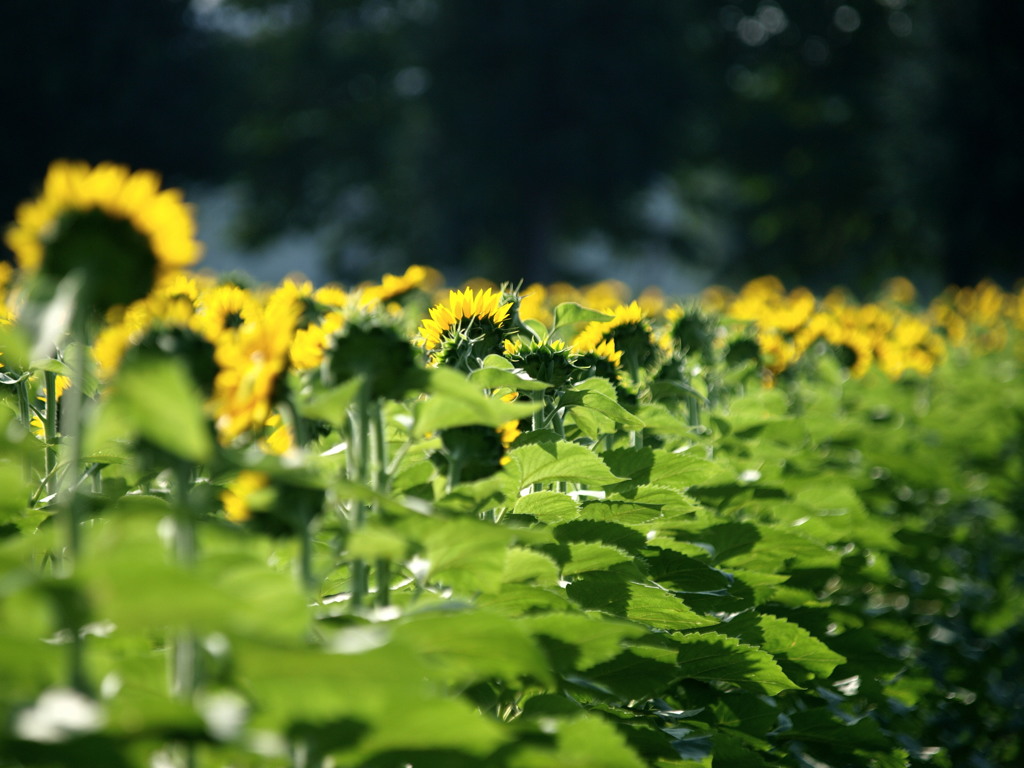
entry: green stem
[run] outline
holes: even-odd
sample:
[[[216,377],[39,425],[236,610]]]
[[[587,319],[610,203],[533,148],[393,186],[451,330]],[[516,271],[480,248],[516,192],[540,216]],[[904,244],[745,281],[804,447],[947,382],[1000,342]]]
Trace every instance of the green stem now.
[[[80,343],[71,346],[75,353],[71,366],[73,376],[72,385],[65,395],[61,430],[66,440],[66,469],[61,477],[56,471],[57,423],[56,373],[45,371],[46,399],[46,411],[44,417],[44,427],[46,434],[46,446],[47,491],[56,495],[65,531],[65,550],[59,562],[59,573],[64,579],[72,576],[80,556],[81,498],[78,487],[81,479],[79,475],[82,462],[84,394],[84,388],[87,348],[84,342],[85,334],[80,332],[72,337]],[[84,640],[80,631],[84,616],[70,622],[71,641],[68,647],[69,678],[73,687],[83,692],[88,688],[84,670]]]
[[[369,402],[369,416],[373,488],[378,493],[372,504],[371,515],[378,520],[381,513],[379,498],[387,491],[388,477],[388,449],[385,432],[385,417],[381,401],[377,399]],[[375,563],[376,575],[376,602],[378,606],[385,607],[390,603],[390,562],[385,558],[378,558]]]
[[[61,430],[66,442],[66,468],[63,474],[63,481],[58,483],[58,476],[56,472],[49,476],[57,488],[65,522],[66,535],[65,574],[70,575],[80,554],[80,530],[82,510],[82,499],[79,490],[83,452],[84,386],[88,349],[84,342],[84,334],[76,334],[77,343],[72,346],[75,354],[70,368],[74,377],[71,386],[65,394]],[[47,399],[46,426],[48,442],[52,433],[55,446],[56,442],[56,375],[47,371]]]
[[[17,391],[19,410],[19,417],[26,431],[31,431],[31,410],[30,395],[28,387],[27,375],[23,375],[18,382],[17,387]],[[26,454],[24,457],[24,477],[26,482],[30,481],[32,474],[32,465],[31,458]]]
[[[45,446],[44,459],[44,469],[47,495],[56,494],[58,485],[56,469],[57,451],[57,437],[58,431],[57,418],[56,373],[49,371],[44,371],[44,387],[45,407],[43,417]]]
[[[369,477],[369,399],[367,390],[365,385],[360,388],[356,401],[350,408],[350,430],[347,467],[349,479],[356,483],[365,485]],[[368,566],[361,558],[352,558],[351,563],[351,606],[354,611],[362,607],[368,592]],[[366,503],[359,499],[353,499],[351,508],[350,531],[359,530],[365,523],[366,515]]]
[[[193,567],[197,559],[197,543],[195,517],[189,503],[189,491],[194,481],[192,465],[177,460],[174,464],[174,478],[173,495],[175,521],[174,536],[174,554],[176,562],[186,567]],[[189,703],[194,696],[199,684],[199,648],[194,632],[188,628],[181,628],[174,631],[171,642],[171,656],[172,696]],[[183,743],[182,749],[183,764],[189,768],[195,765],[195,749],[193,743]]]

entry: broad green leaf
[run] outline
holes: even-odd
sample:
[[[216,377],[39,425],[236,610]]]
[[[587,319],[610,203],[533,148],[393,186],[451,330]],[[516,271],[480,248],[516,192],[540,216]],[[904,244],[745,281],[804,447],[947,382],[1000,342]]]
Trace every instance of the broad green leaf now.
[[[495,678],[514,684],[521,678],[530,678],[550,684],[550,673],[542,652],[526,629],[519,622],[489,611],[473,610],[432,610],[408,615],[392,627],[395,640],[413,649],[431,670],[431,678],[449,686],[462,687]]]
[[[774,696],[783,691],[800,688],[788,678],[770,654],[736,639],[716,632],[706,632],[698,634],[676,634],[672,636],[681,644],[678,660],[678,672],[680,676],[713,682],[722,682]]]
[[[779,389],[768,389],[758,388],[749,391],[744,395],[729,402],[726,411],[725,421],[733,433],[742,433],[764,425],[789,418],[789,404],[786,395]]]
[[[676,591],[695,593],[723,593],[730,588],[733,579],[725,573],[710,567],[696,559],[666,548],[647,558],[652,578],[659,583]]]
[[[527,582],[541,586],[552,587],[558,585],[559,575],[558,565],[548,556],[533,549],[515,546],[509,549],[506,553],[503,575],[503,582]]]
[[[466,593],[493,593],[500,590],[503,578],[505,551],[513,535],[512,529],[487,524],[471,519],[417,519],[414,524],[424,548],[424,557],[428,561],[430,578]]]
[[[584,609],[596,610],[633,620],[641,624],[660,629],[681,630],[705,627],[717,624],[718,620],[700,615],[688,607],[681,599],[654,585],[644,585],[628,581],[617,574],[599,571],[587,574],[567,585],[567,594]]]
[[[740,731],[755,737],[763,738],[774,726],[780,714],[780,709],[762,698],[744,693],[727,693],[722,695],[711,706],[719,725]]]
[[[621,448],[603,453],[602,457],[611,469],[618,475],[629,478],[628,482],[609,487],[609,491],[622,492],[627,489],[649,484],[684,490],[694,486],[713,485],[731,481],[736,477],[729,469],[692,453],[675,453],[647,448]]]
[[[298,412],[303,418],[322,421],[338,429],[342,429],[348,424],[348,408],[356,399],[365,379],[362,376],[357,376],[329,388],[319,389],[313,392],[306,398],[298,398]]]
[[[570,561],[562,569],[563,576],[567,578],[571,576],[589,571],[605,570],[616,564],[631,561],[631,556],[626,552],[616,547],[595,542],[572,542],[568,545],[570,550]]]
[[[637,553],[645,544],[645,536],[631,527],[610,521],[598,521],[581,519],[560,524],[554,530],[554,535],[559,542],[593,541],[602,543],[630,552]]]
[[[559,330],[569,326],[596,321],[601,322],[606,322],[612,319],[611,315],[588,308],[574,302],[564,302],[557,305],[554,309],[554,336]]]
[[[405,557],[409,543],[395,528],[372,521],[352,532],[347,542],[347,552],[349,556],[371,560],[382,558],[392,561],[402,561]]]
[[[25,468],[21,464],[0,459],[0,489],[4,489],[0,493],[0,525],[11,523],[17,524],[27,510],[28,501],[30,496],[30,490],[25,481]]]
[[[508,370],[484,366],[471,372],[468,376],[469,381],[478,387],[492,389],[505,388],[522,391],[541,391],[551,387],[548,383],[534,379],[522,371]]]
[[[151,355],[122,367],[114,381],[112,397],[121,405],[120,413],[128,420],[131,431],[162,449],[185,460],[202,463],[212,456],[214,447],[211,430],[204,412],[202,397],[183,362],[174,358]]]
[[[567,495],[551,491],[539,491],[522,496],[517,499],[512,511],[515,515],[530,515],[536,518],[540,523],[554,524],[578,518],[579,513],[576,503]]]
[[[661,519],[665,510],[661,503],[638,503],[631,501],[597,499],[595,500],[586,500],[581,507],[580,517],[587,520],[615,522],[620,524],[634,526],[641,526]]]
[[[599,663],[610,660],[623,651],[623,640],[642,638],[647,634],[647,630],[635,624],[603,617],[599,614],[581,613],[548,613],[526,616],[518,620],[519,624],[533,635],[542,635],[573,646],[579,651],[574,663],[577,670],[586,670]]]
[[[742,741],[732,734],[719,732],[712,735],[712,740],[715,764],[727,765],[731,768],[770,768],[770,764],[765,761],[761,756],[744,745]]]
[[[511,737],[498,724],[482,715],[459,698],[436,698],[428,701],[409,701],[397,702],[389,721],[382,722],[351,751],[340,753],[338,765],[364,765],[371,756],[384,755],[386,760],[397,754],[409,754],[417,766],[428,768],[450,765],[452,753],[470,755],[477,765]],[[438,753],[438,762],[428,762],[433,751]],[[400,728],[395,725],[396,716],[400,721]],[[422,750],[424,757],[418,757]]]
[[[474,425],[497,427],[509,421],[525,418],[540,408],[544,403],[507,402],[483,394],[480,387],[467,380],[465,376],[456,371],[443,367],[430,370],[426,391],[429,396],[426,400],[417,403],[415,433],[419,436],[449,428]]]
[[[635,647],[627,640],[625,650],[609,660],[598,664],[590,668],[578,678],[569,678],[572,683],[592,683],[627,700],[648,700],[665,695],[673,686],[676,679],[675,652],[668,650],[652,653],[650,648]]]
[[[771,654],[782,657],[808,670],[818,677],[827,678],[838,665],[846,662],[846,658],[830,649],[825,643],[811,635],[807,630],[797,624],[769,614],[756,614],[747,612],[721,625],[720,631],[736,637],[746,643],[759,646]]]
[[[524,445],[513,449],[509,454],[510,462],[506,469],[513,478],[516,489],[523,489],[533,484],[560,481],[579,483],[597,487],[614,483],[622,479],[613,474],[597,455],[582,445],[565,442]]]
[[[572,390],[563,394],[559,399],[560,405],[572,408],[589,408],[612,420],[613,422],[631,430],[641,430],[644,426],[644,422],[639,418],[621,406],[616,400],[596,391]]]
[[[783,734],[790,739],[825,743],[831,748],[841,750],[866,749],[889,750],[894,746],[889,738],[884,735],[876,721],[867,716],[852,723],[841,720],[826,706],[792,713],[791,717],[792,727]]]
[[[558,727],[555,750],[549,750],[533,746],[527,746],[513,754],[509,762],[510,768],[549,768],[554,765],[563,768],[644,768],[646,764],[630,747],[622,734],[618,732],[612,724],[592,716],[560,723]]]
[[[21,373],[30,368],[30,355],[29,342],[23,329],[14,323],[2,323],[0,327],[0,356],[3,360],[3,365],[8,374],[15,372]]]
[[[475,603],[478,607],[489,609],[506,616],[517,617],[536,614],[540,612],[561,612],[570,610],[573,606],[562,589],[555,587],[547,587],[524,583],[505,583],[497,593],[482,594],[475,598]]]

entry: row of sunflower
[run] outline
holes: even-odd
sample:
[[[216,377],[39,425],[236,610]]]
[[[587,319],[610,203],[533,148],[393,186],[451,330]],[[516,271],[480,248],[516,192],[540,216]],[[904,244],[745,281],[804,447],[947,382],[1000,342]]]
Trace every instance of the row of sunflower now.
[[[891,522],[872,518],[858,499],[856,461],[824,482],[801,434],[780,466],[802,474],[790,489],[752,434],[788,417],[787,392],[814,381],[921,381],[953,354],[1001,353],[1022,342],[1024,296],[987,284],[948,292],[919,312],[910,283],[893,280],[875,303],[860,304],[838,291],[822,299],[764,277],[734,293],[715,287],[684,306],[650,289],[633,299],[623,284],[500,286],[479,282],[448,291],[436,270],[418,265],[370,284],[317,286],[297,277],[269,287],[193,271],[201,255],[190,207],[152,173],[58,161],[47,174],[40,197],[21,205],[5,238],[17,266],[0,265],[0,382],[7,415],[0,474],[12,491],[0,508],[0,563],[18,578],[0,579],[0,618],[12,618],[39,593],[52,599],[59,619],[47,654],[68,651],[61,665],[32,661],[0,697],[0,717],[14,725],[0,740],[0,764],[52,764],[68,749],[98,749],[104,764],[368,765],[611,766],[808,765],[840,758],[854,766],[903,765],[912,736],[883,732],[890,693],[881,683],[859,694],[849,679],[882,679],[863,655],[864,594],[890,591],[883,565],[898,547]],[[35,661],[42,618],[7,631],[0,621],[0,645]],[[830,518],[847,517],[840,533],[809,519],[819,498]],[[50,711],[64,708],[106,713],[82,726]],[[808,404],[835,396],[831,387],[800,392]]]
[[[37,338],[33,355],[52,353],[59,363],[34,370],[7,362],[4,382],[20,384],[21,410],[52,453],[58,439],[57,402],[71,384],[67,339],[88,347],[90,359],[76,372],[81,388],[108,389],[125,361],[157,353],[184,362],[222,446],[250,446],[279,457],[311,441],[319,427],[299,415],[299,400],[359,376],[372,398],[400,398],[422,385],[422,367],[446,366],[472,374],[491,358],[548,387],[538,426],[550,427],[561,407],[558,395],[595,376],[609,381],[614,399],[631,408],[668,386],[685,393],[691,422],[699,422],[699,403],[711,403],[721,387],[712,368],[717,361],[750,364],[768,387],[806,358],[828,353],[855,379],[876,368],[892,379],[930,373],[952,346],[987,352],[1007,345],[1024,326],[1024,290],[1008,294],[992,283],[944,292],[924,311],[916,310],[914,286],[901,277],[888,282],[876,303],[858,303],[838,289],[819,300],[804,287],[788,291],[776,277],[749,281],[736,293],[714,286],[688,305],[668,304],[658,289],[647,289],[633,302],[625,285],[610,280],[580,288],[563,283],[514,288],[475,281],[462,290],[444,291],[438,271],[417,264],[379,281],[349,288],[288,278],[276,286],[254,286],[190,271],[202,256],[190,210],[179,190],[161,189],[158,175],[106,163],[95,167],[60,161],[51,166],[39,197],[20,206],[5,238],[18,266],[0,265],[0,323],[23,326]],[[521,429],[517,419],[491,430],[503,439],[489,450],[501,459],[476,471],[494,470]],[[225,495],[232,519],[247,518],[244,495],[229,487]],[[538,398],[507,385],[489,390],[509,400]],[[41,310],[54,305],[67,309],[62,316]],[[48,489],[55,488],[52,465],[47,467]],[[70,290],[77,293],[69,303],[60,296]],[[451,434],[441,444],[451,453]]]

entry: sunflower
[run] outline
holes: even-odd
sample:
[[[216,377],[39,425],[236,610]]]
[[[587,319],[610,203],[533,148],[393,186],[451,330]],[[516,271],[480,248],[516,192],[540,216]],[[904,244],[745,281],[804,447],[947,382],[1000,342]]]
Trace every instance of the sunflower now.
[[[652,330],[644,312],[636,301],[628,305],[620,305],[611,310],[612,319],[607,321],[592,321],[577,335],[572,344],[573,350],[581,354],[598,353],[610,360],[616,355],[619,361],[624,362],[634,379],[638,376],[639,370],[655,362],[660,348],[653,336]],[[599,351],[599,347],[604,350],[603,354]]]
[[[233,332],[251,318],[257,317],[261,311],[259,301],[246,289],[234,284],[226,284],[213,287],[201,293],[197,301],[196,324],[207,338],[215,339],[227,332]]]
[[[220,497],[221,502],[227,518],[231,522],[242,523],[251,519],[254,509],[253,501],[259,501],[268,494],[270,479],[268,475],[262,472],[250,470],[242,470],[225,488]]]
[[[423,347],[429,351],[434,351],[432,364],[447,364],[464,368],[475,367],[476,361],[490,354],[499,354],[503,349],[503,342],[510,332],[508,323],[513,302],[502,303],[503,293],[489,288],[478,290],[467,288],[462,291],[450,291],[447,304],[441,303],[429,309],[429,318],[422,321],[418,331]]]
[[[363,286],[358,299],[358,307],[363,308],[368,308],[391,302],[399,302],[407,295],[417,290],[432,291],[440,282],[440,275],[435,269],[420,265],[410,265],[402,276],[398,276],[388,273],[384,274],[379,285],[370,284]]]
[[[247,431],[262,430],[271,413],[280,381],[286,370],[290,348],[301,311],[301,303],[277,301],[249,319],[232,334],[225,334],[217,339],[214,356],[218,369],[214,383],[211,404],[219,437],[224,443],[228,443]]]
[[[159,174],[145,170],[133,172],[121,165],[105,162],[91,168],[87,163],[58,160],[51,164],[44,181],[42,194],[36,199],[22,203],[16,211],[14,224],[5,232],[5,240],[22,272],[29,277],[42,276],[54,284],[72,272],[78,272],[83,280],[82,295],[88,305],[101,312],[112,306],[127,304],[148,294],[155,285],[181,270],[192,267],[201,257],[201,246],[195,238],[196,228],[191,209],[179,189],[162,189]]]

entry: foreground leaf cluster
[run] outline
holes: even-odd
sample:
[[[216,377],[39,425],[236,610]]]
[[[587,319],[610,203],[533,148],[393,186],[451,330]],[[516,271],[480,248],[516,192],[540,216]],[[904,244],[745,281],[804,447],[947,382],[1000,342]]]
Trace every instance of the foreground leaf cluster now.
[[[647,370],[629,380],[592,377],[556,389],[499,359],[482,359],[474,370],[426,369],[406,396],[366,405],[363,382],[304,393],[295,406],[312,437],[282,457],[268,457],[217,444],[183,366],[158,357],[124,369],[87,419],[81,556],[68,576],[60,500],[37,492],[43,448],[20,421],[14,385],[6,383],[0,422],[0,711],[0,765],[146,765],[157,759],[197,765],[595,767],[1009,765],[1022,757],[1024,574],[1021,569],[1024,408],[1018,342],[981,354],[956,348],[928,374],[892,378],[876,368],[855,378],[828,349],[807,350],[788,376],[767,379],[757,360],[730,360],[720,347],[674,357],[678,387]],[[460,477],[445,431],[499,427],[512,419],[523,429],[495,471]],[[241,468],[270,476],[270,494],[243,525],[225,520],[222,497]],[[194,689],[184,693],[167,684],[185,636],[194,652]],[[374,423],[380,427],[378,474],[354,470],[356,447]],[[185,512],[195,531],[194,558],[173,555]],[[564,304],[552,326],[592,317]],[[67,719],[74,703],[90,717]]]

